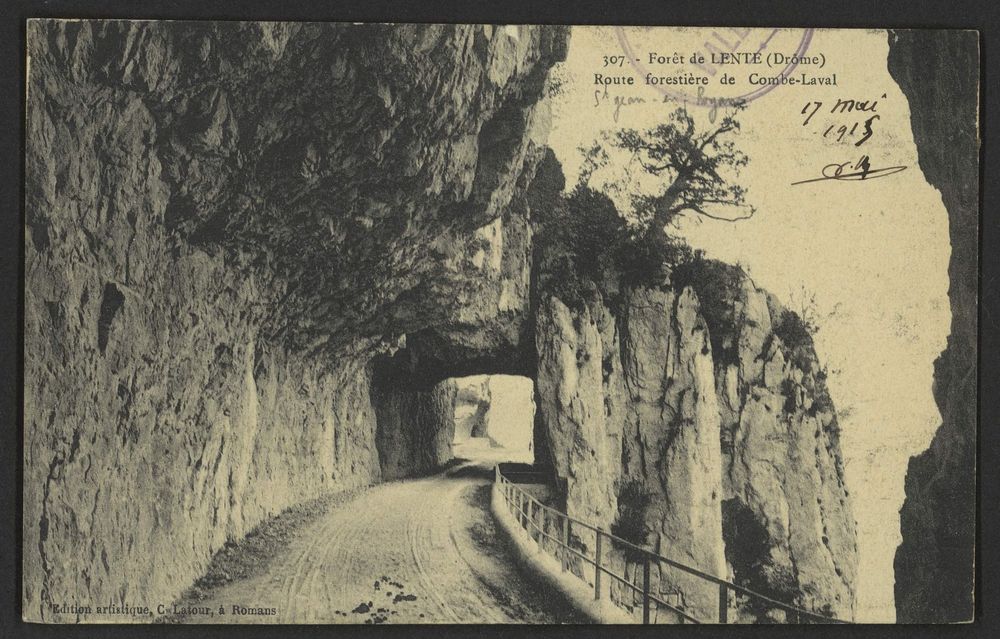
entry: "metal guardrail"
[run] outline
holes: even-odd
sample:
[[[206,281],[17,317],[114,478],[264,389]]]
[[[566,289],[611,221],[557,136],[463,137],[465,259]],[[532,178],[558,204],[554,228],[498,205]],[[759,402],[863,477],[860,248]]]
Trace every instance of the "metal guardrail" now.
[[[850,622],[812,612],[780,601],[670,559],[544,504],[515,484],[516,479],[542,479],[545,473],[518,471],[502,473],[498,464],[495,468],[495,478],[508,510],[522,528],[544,548],[542,537],[555,543],[555,558],[560,560],[562,572],[569,571],[571,557],[576,557],[594,567],[594,600],[600,600],[603,574],[642,596],[642,619],[644,624],[649,624],[653,605],[674,612],[683,623],[706,623],[680,608],[665,601],[651,592],[651,564],[655,562],[672,567],[718,587],[718,618],[707,623],[729,624],[729,593],[744,596],[785,612],[787,623],[849,624]],[[602,542],[606,539],[621,547],[628,548],[644,558],[642,587],[638,586],[625,576],[616,573],[602,563]],[[592,531],[595,536],[594,558],[570,545],[570,532],[573,525]],[[546,517],[552,517],[557,524],[558,537],[545,531]]]

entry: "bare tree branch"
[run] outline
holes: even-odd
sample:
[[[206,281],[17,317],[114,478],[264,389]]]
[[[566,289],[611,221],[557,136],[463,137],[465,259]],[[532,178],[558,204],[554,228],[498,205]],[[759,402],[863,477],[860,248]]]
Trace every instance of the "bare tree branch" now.
[[[646,174],[664,177],[665,188],[657,194],[633,198],[634,212],[640,221],[648,221],[650,230],[660,230],[674,222],[678,215],[688,212],[714,220],[733,222],[753,217],[754,211],[736,216],[727,216],[706,210],[706,205],[740,208],[746,207],[744,187],[727,182],[720,171],[721,167],[731,169],[738,174],[738,169],[747,164],[747,158],[727,136],[740,129],[735,113],[725,117],[712,129],[698,133],[693,119],[684,108],[673,111],[665,123],[641,132],[634,129],[623,129],[610,138],[611,144],[628,151]]]

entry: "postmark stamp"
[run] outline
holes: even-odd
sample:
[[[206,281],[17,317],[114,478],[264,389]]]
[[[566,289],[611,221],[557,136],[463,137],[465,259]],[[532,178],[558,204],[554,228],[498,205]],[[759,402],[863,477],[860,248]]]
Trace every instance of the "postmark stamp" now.
[[[713,112],[720,107],[736,106],[758,99],[779,86],[783,86],[798,66],[805,60],[814,35],[814,29],[775,29],[739,28],[713,29],[706,35],[706,29],[671,30],[671,42],[664,42],[663,31],[656,28],[615,27],[616,37],[626,59],[643,84],[660,93],[664,99],[711,108]],[[752,67],[766,69],[767,73],[757,74],[765,80],[758,83],[736,82],[734,77],[730,83],[718,81],[731,70]]]

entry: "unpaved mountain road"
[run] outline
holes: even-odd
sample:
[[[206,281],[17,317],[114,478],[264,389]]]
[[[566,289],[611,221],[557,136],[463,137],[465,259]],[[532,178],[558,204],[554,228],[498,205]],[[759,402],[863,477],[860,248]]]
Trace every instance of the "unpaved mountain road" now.
[[[434,476],[377,485],[334,507],[304,528],[271,561],[265,573],[215,589],[203,601],[185,602],[211,612],[184,617],[187,622],[206,623],[582,623],[587,621],[563,596],[542,584],[520,568],[516,550],[495,523],[489,509],[494,460],[480,451],[478,461],[463,460]],[[252,614],[258,609],[273,609],[274,614]]]

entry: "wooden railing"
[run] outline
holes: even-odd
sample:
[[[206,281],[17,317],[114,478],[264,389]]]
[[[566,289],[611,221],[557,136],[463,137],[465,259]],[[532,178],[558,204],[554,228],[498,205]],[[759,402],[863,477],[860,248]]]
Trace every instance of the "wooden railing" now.
[[[516,482],[529,483],[542,478],[543,474],[520,471],[502,472],[499,464],[495,469],[495,481],[508,510],[522,528],[544,549],[543,539],[553,542],[555,548],[554,557],[560,561],[562,572],[570,572],[572,556],[593,567],[594,600],[600,600],[603,574],[642,597],[642,623],[649,624],[653,607],[668,610],[677,615],[680,623],[730,623],[730,594],[744,597],[770,609],[784,610],[786,623],[806,623],[845,624],[849,622],[816,613],[788,604],[670,559],[544,504],[519,486]],[[718,602],[717,617],[711,620],[699,619],[683,608],[669,603],[651,591],[651,566],[655,563],[672,567],[718,588]],[[642,585],[637,585],[625,576],[614,572],[603,560],[603,542],[609,542],[639,558],[642,565]],[[593,557],[570,544],[572,526],[592,531],[595,540]]]

